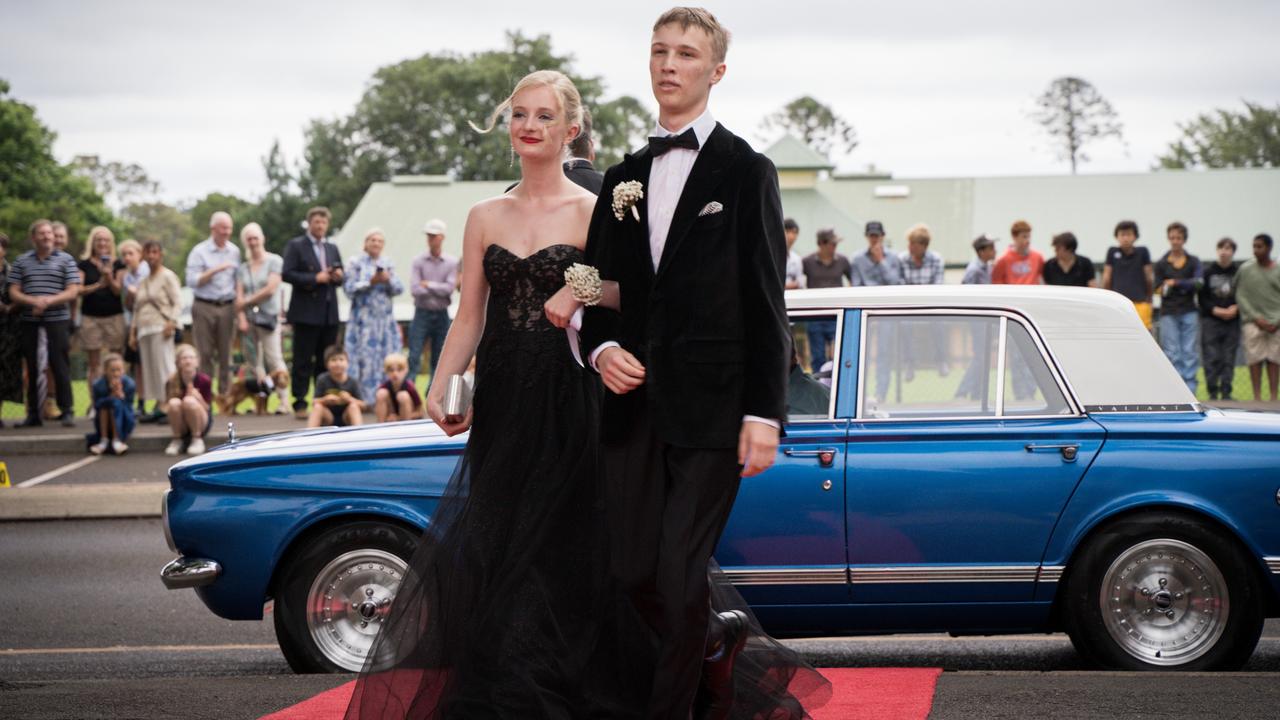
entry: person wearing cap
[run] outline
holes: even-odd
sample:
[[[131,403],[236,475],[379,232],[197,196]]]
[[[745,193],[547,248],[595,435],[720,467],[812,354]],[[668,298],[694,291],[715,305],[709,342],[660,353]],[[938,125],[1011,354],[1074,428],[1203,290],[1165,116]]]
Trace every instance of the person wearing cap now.
[[[845,279],[851,280],[852,267],[848,258],[836,252],[836,247],[841,239],[833,228],[823,228],[816,233],[817,251],[804,258],[802,265],[808,289],[819,288],[842,287]],[[814,321],[807,324],[807,332],[810,349],[811,370],[815,373],[821,372],[829,357],[827,348],[835,341],[836,321]]]
[[[903,283],[903,273],[898,255],[885,251],[884,242],[885,233],[883,224],[877,220],[866,223],[864,235],[868,244],[867,250],[855,256],[852,261],[851,284],[855,286],[873,286],[896,285]]]
[[[311,411],[306,400],[312,381],[325,370],[324,351],[337,342],[339,323],[337,289],[343,284],[344,276],[342,260],[338,247],[326,239],[332,214],[326,207],[316,206],[307,211],[305,233],[290,240],[285,249],[282,266],[282,279],[293,287],[286,318],[293,329],[293,364],[290,385],[293,396],[293,410],[296,418],[306,421]]]
[[[962,284],[988,284],[992,283],[991,264],[995,257],[995,241],[984,233],[974,240],[972,244],[976,257],[972,259],[966,267],[962,280]]]
[[[784,233],[788,254],[785,270],[785,289],[802,289],[806,287],[806,278],[804,273],[803,258],[793,249],[799,235],[799,225],[793,218],[786,218],[783,223]]]
[[[431,219],[424,228],[428,250],[413,260],[411,271],[411,292],[416,310],[409,331],[409,378],[415,381],[421,368],[422,352],[429,339],[431,354],[429,373],[434,375],[440,353],[451,324],[448,309],[457,286],[458,259],[443,253],[446,225],[441,219]]]

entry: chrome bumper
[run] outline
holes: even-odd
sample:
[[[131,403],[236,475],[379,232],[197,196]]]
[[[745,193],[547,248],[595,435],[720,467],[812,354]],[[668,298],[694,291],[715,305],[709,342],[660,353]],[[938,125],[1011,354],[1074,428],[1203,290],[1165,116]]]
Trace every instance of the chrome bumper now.
[[[177,589],[198,587],[212,583],[221,573],[222,569],[218,562],[211,560],[194,558],[178,557],[164,566],[160,573],[162,581],[167,589]]]

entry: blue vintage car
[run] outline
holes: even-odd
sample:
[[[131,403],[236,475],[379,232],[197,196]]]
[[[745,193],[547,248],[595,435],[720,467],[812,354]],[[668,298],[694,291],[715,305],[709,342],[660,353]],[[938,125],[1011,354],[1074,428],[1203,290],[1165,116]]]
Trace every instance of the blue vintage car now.
[[[774,469],[744,482],[716,557],[770,630],[780,636],[923,632],[982,634],[1066,631],[1086,660],[1109,669],[1232,669],[1247,662],[1266,618],[1280,613],[1280,415],[1221,410],[1199,406],[1121,295],[1092,289],[934,286],[819,290],[787,293],[797,350],[785,433]],[[387,612],[417,537],[428,523],[465,438],[447,438],[428,421],[303,431],[229,444],[172,467],[164,509],[166,534],[178,557],[161,571],[168,588],[193,587],[212,611],[226,619],[260,619],[271,601],[280,646],[292,667],[299,672],[356,670]]]

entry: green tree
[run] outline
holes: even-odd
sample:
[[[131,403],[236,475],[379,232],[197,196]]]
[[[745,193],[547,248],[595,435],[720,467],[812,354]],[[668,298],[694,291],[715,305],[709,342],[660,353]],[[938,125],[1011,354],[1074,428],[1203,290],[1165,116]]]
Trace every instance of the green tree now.
[[[0,228],[22,247],[30,222],[40,217],[64,221],[73,231],[73,236],[82,237],[92,225],[106,225],[119,235],[123,225],[107,207],[91,181],[75,174],[70,166],[58,163],[52,151],[55,134],[40,122],[33,107],[9,97],[9,83],[0,78]]]
[[[1280,103],[1272,108],[1244,100],[1245,112],[1237,112],[1221,109],[1200,115],[1190,122],[1178,124],[1182,136],[1170,144],[1166,153],[1156,158],[1161,168],[1280,167]]]
[[[571,77],[600,127],[598,153],[604,162],[618,157],[647,131],[648,115],[632,97],[603,101],[603,82],[599,77],[578,75],[572,71],[573,56],[554,53],[549,36],[528,37],[518,32],[510,32],[505,48],[464,55],[449,52],[429,54],[377,69],[352,116],[342,119],[313,121],[306,132],[305,169],[298,183],[303,194],[331,207],[336,225],[342,225],[372,182],[389,179],[394,174],[447,174],[457,180],[513,180],[518,174],[506,133],[498,130],[486,134],[476,132],[469,123],[482,124],[520,78],[537,69],[558,69]]]
[[[127,234],[140,242],[155,240],[171,250],[175,250],[186,246],[194,232],[193,224],[190,215],[171,205],[161,202],[150,202],[146,203],[132,203],[125,207],[121,214],[128,227]]]
[[[268,189],[258,202],[253,218],[263,227],[267,250],[281,255],[288,240],[300,233],[309,204],[300,192],[297,172],[291,169],[277,141],[262,162],[268,182]]]
[[[621,161],[624,154],[637,148],[645,142],[654,125],[654,119],[635,97],[621,96],[612,100],[601,103],[592,108],[596,150],[597,156],[595,166],[602,170]]]
[[[1059,158],[1070,162],[1072,175],[1076,173],[1078,164],[1090,160],[1083,149],[1085,145],[1096,140],[1109,137],[1122,138],[1122,126],[1111,104],[1086,80],[1069,76],[1055,79],[1037,100],[1038,109],[1031,115],[1046,131]]]
[[[90,179],[99,193],[113,208],[123,208],[131,204],[150,200],[160,191],[160,184],[150,178],[142,167],[135,163],[125,163],[114,161],[103,163],[97,155],[81,155],[75,157],[71,164],[76,174]]]
[[[809,96],[802,96],[792,101],[762,121],[761,131],[774,139],[785,134],[791,134],[825,157],[830,158],[832,152],[850,153],[858,146],[856,130],[849,122],[835,112],[832,108]]]

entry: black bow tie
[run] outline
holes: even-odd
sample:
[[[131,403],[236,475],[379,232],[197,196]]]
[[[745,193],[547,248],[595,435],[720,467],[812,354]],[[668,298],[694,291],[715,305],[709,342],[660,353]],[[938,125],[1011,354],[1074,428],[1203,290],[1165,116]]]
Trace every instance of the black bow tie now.
[[[649,150],[654,157],[659,157],[672,149],[679,148],[698,150],[700,146],[693,128],[689,128],[679,135],[659,136],[649,136]]]

